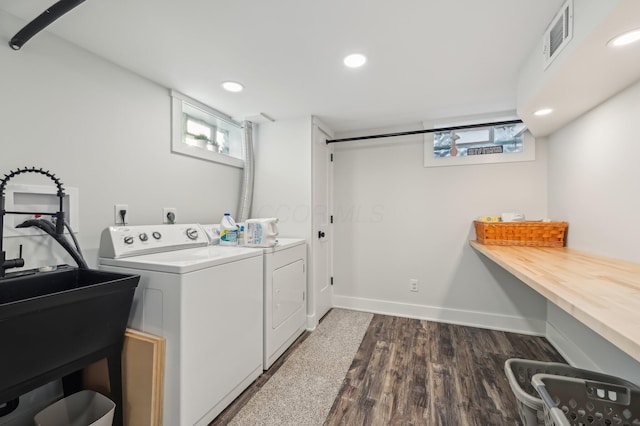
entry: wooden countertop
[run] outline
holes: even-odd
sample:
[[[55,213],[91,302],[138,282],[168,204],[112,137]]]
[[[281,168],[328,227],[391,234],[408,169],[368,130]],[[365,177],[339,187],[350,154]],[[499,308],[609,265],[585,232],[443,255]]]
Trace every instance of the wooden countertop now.
[[[563,248],[484,245],[474,241],[469,241],[472,247],[496,263],[635,359],[640,362],[640,264],[602,257],[571,249]]]

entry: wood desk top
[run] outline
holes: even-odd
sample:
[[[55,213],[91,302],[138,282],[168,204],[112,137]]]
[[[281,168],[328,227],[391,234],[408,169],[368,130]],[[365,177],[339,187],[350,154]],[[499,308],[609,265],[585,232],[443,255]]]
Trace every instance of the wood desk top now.
[[[598,256],[575,250],[563,248],[484,245],[474,241],[469,241],[472,247],[496,263],[635,359],[640,362],[640,264]]]

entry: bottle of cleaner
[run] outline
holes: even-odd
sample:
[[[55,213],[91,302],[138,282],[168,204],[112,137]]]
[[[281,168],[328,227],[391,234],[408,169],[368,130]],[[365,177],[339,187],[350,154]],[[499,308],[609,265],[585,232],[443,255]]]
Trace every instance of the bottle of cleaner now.
[[[220,226],[220,245],[238,245],[238,228],[234,220],[229,213],[225,213],[221,221]]]
[[[238,245],[242,245],[241,246],[245,245],[245,227],[244,225],[240,225],[239,228],[238,241]]]

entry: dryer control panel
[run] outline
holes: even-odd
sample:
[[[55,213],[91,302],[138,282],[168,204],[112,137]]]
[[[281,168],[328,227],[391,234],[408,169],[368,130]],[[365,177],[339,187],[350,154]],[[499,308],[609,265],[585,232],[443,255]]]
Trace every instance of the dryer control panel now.
[[[117,226],[108,227],[102,232],[99,251],[99,257],[108,258],[120,258],[183,249],[200,247],[209,245],[206,233],[200,224],[164,224],[159,225]]]

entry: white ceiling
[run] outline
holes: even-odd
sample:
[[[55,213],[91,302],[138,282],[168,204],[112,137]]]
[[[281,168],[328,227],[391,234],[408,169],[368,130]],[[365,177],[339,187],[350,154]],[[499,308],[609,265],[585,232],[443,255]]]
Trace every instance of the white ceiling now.
[[[239,119],[263,112],[278,120],[314,114],[337,132],[387,127],[466,115],[515,110],[517,74],[525,59],[540,42],[545,28],[564,0],[226,0],[88,0],[52,24],[47,30],[92,52],[169,88],[175,89]],[[0,8],[28,22],[52,5],[55,0],[1,0]],[[362,69],[346,69],[342,63],[343,56],[353,52],[364,53],[369,59]],[[223,80],[234,80],[245,84],[245,91],[237,94],[225,92],[219,85]],[[39,41],[37,35],[23,47],[23,51]]]

